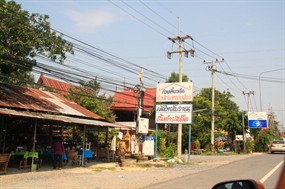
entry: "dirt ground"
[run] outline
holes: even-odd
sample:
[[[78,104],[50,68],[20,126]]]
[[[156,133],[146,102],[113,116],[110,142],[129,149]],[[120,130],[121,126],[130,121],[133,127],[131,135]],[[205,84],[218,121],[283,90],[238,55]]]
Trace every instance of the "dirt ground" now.
[[[30,169],[21,170],[14,168],[8,168],[8,172],[6,175],[0,174],[0,189],[69,189],[86,188],[91,189],[108,188],[145,188],[149,185],[161,182],[188,174],[198,173],[197,172],[209,169],[253,156],[259,154],[255,154],[220,156],[211,156],[191,155],[189,163],[181,164],[176,164],[172,167],[149,167],[145,164],[141,167],[136,166],[126,167],[120,167],[117,163],[111,162],[89,162],[86,167],[80,167],[66,166],[60,170],[53,170],[51,166],[42,166],[37,172],[30,172]]]

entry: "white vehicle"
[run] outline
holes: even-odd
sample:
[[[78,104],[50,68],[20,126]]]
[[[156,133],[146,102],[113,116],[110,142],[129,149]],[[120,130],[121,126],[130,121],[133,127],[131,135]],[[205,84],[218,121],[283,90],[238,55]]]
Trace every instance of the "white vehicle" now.
[[[270,145],[269,148],[269,153],[280,152],[285,152],[285,141],[283,140],[273,140]]]

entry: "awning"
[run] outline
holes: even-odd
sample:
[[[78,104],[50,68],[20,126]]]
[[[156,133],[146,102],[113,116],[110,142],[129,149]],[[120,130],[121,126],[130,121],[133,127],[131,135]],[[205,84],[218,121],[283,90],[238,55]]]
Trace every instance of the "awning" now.
[[[44,113],[34,112],[18,110],[9,109],[5,108],[0,108],[0,114],[5,115],[15,116],[22,117],[32,118],[44,120],[51,120],[63,123],[71,124],[86,125],[91,126],[110,127],[120,127],[118,128],[125,127],[129,127],[119,124],[113,123],[96,120],[74,117],[63,115],[48,114]]]

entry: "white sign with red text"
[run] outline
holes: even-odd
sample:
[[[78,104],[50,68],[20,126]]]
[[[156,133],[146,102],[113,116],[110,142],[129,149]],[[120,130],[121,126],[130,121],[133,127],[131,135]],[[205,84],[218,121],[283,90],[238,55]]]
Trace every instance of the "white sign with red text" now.
[[[192,122],[192,104],[159,104],[161,105],[156,105],[156,123],[161,123],[180,124],[191,124]]]
[[[193,83],[191,82],[181,82],[177,83],[165,83],[157,84],[156,91],[156,102],[175,102],[192,101],[193,85]]]

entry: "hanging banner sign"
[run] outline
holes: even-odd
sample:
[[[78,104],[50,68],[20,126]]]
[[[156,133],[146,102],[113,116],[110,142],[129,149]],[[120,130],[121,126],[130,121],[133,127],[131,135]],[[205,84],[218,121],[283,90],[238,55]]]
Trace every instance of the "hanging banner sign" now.
[[[159,105],[156,105],[156,123],[162,123],[181,124],[191,124],[192,122],[192,104],[163,104]]]
[[[248,127],[251,128],[267,128],[267,113],[265,112],[248,112]]]
[[[191,82],[181,82],[177,83],[165,83],[157,84],[156,91],[156,102],[175,102],[192,101],[193,91],[193,83]]]

